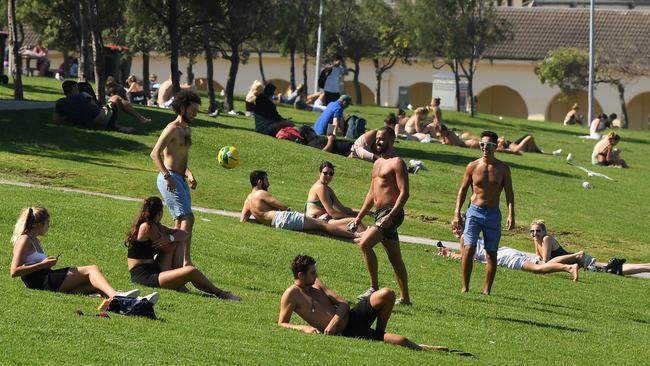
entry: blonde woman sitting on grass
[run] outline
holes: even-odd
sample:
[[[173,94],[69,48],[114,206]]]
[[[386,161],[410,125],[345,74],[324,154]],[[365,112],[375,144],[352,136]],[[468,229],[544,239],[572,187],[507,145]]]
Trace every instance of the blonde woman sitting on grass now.
[[[628,168],[626,161],[620,158],[620,151],[615,147],[620,141],[620,135],[612,131],[595,145],[592,154],[592,165],[599,165],[623,168]]]

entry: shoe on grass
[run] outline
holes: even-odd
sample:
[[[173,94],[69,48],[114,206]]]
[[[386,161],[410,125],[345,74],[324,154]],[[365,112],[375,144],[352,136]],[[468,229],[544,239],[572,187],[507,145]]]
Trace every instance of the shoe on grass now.
[[[138,300],[145,300],[149,301],[152,305],[155,305],[158,301],[160,297],[160,293],[158,292],[152,292],[152,293],[146,296],[142,297],[138,297]]]
[[[360,300],[364,298],[369,297],[377,290],[371,287],[361,294],[356,298]]]
[[[402,298],[400,298],[395,301],[395,305],[400,305],[411,306],[412,304],[413,303],[409,300],[406,300]]]
[[[116,292],[116,296],[129,297],[134,298],[138,296],[140,292],[140,290],[138,289],[133,289],[128,291],[122,292]]]

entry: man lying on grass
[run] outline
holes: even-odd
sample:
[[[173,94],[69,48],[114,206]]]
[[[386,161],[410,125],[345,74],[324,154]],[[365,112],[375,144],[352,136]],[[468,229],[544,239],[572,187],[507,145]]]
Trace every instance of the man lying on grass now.
[[[286,289],[282,297],[278,322],[280,326],[309,333],[332,335],[382,341],[418,350],[427,349],[448,351],[448,347],[418,344],[400,335],[391,333],[384,333],[392,312],[395,301],[395,294],[390,288],[383,288],[374,292],[368,297],[362,298],[356,306],[352,309],[342,297],[326,286],[317,276],[315,259],[305,255],[298,255],[293,260],[291,266],[294,277],[294,283]],[[290,323],[291,317],[294,311],[310,325],[298,325]],[[371,328],[376,319],[377,323],[375,330]]]
[[[339,225],[330,224],[310,217],[306,217],[304,213],[292,211],[284,204],[271,195],[268,191],[270,185],[266,171],[257,170],[250,173],[250,181],[252,190],[245,200],[240,217],[240,222],[246,222],[252,214],[258,222],[271,227],[296,231],[315,230],[319,230],[332,235],[345,238],[355,238],[357,233],[348,230],[345,224]]]

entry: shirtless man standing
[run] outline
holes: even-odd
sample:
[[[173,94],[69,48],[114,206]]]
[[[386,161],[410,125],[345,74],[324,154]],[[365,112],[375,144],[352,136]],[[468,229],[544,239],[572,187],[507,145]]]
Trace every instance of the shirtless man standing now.
[[[347,337],[375,340],[419,350],[427,349],[432,350],[448,351],[448,347],[417,344],[399,334],[385,333],[386,326],[392,313],[396,294],[389,288],[383,288],[364,298],[352,309],[342,297],[328,287],[318,278],[314,258],[304,255],[299,255],[294,258],[291,266],[294,277],[294,283],[286,289],[281,298],[278,324],[285,328],[301,331],[310,334],[340,335]],[[290,323],[291,317],[294,311],[310,325],[299,325]],[[370,327],[377,320],[376,330]]]
[[[172,107],[177,115],[176,119],[168,124],[161,134],[150,155],[151,158],[160,172],[157,179],[157,186],[169,209],[171,215],[175,222],[175,229],[180,229],[190,234],[188,238],[184,243],[184,258],[183,263],[173,263],[173,268],[191,265],[190,247],[192,230],[194,222],[194,217],[191,207],[190,189],[196,189],[197,182],[188,166],[188,155],[192,143],[190,123],[196,117],[201,100],[197,94],[188,90],[184,90],[175,95]],[[164,157],[164,162],[161,158],[161,151]],[[187,182],[185,178],[189,181],[189,187]]]
[[[358,298],[367,297],[379,289],[377,258],[373,248],[378,242],[382,242],[392,265],[400,290],[401,298],[397,300],[396,304],[411,305],[410,300],[406,267],[402,259],[397,229],[402,223],[404,219],[404,206],[409,197],[409,183],[406,165],[395,153],[394,149],[395,133],[391,128],[385,127],[378,130],[376,134],[376,142],[377,152],[380,156],[374,163],[370,188],[361,209],[352,224],[359,225],[364,217],[374,205],[376,209],[375,224],[367,229],[358,241],[367,266],[370,277],[370,288]]]
[[[297,231],[318,230],[328,233],[335,236],[346,238],[354,238],[358,235],[352,231],[348,231],[345,225],[334,225],[306,216],[301,212],[292,211],[284,204],[271,195],[268,191],[270,185],[266,171],[257,170],[250,173],[250,181],[252,190],[245,200],[240,217],[240,222],[246,222],[251,214],[262,224],[270,227]]]
[[[508,230],[514,228],[515,224],[514,199],[510,168],[494,157],[498,138],[497,134],[491,131],[484,131],[481,135],[480,147],[482,151],[482,157],[468,164],[457,197],[452,226],[455,231],[461,230],[461,208],[465,200],[468,188],[472,185],[471,203],[467,211],[464,230],[464,243],[461,263],[463,284],[461,292],[468,292],[470,279],[473,266],[473,260],[480,232],[482,232],[487,260],[484,294],[489,296],[496,272],[497,260],[497,252],[501,235],[501,213],[499,209],[499,203],[501,192],[505,190],[508,211],[507,226]]]

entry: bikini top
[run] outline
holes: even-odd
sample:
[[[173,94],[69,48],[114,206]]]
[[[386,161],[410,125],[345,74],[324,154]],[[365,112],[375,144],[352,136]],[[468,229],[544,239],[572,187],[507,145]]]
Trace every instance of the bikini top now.
[[[157,252],[152,246],[152,240],[140,241],[135,240],[129,243],[127,255],[129,259],[153,259]]]
[[[31,244],[34,250],[34,251],[25,258],[25,265],[29,265],[41,262],[47,258],[46,254],[43,252],[39,252],[33,242],[33,238],[29,238]]]

